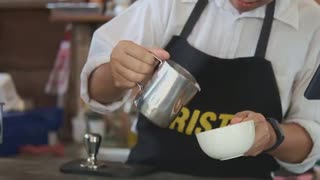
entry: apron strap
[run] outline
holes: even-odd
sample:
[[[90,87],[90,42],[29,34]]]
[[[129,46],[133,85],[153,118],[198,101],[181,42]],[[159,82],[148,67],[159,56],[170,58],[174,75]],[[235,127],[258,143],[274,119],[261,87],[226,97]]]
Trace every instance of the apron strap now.
[[[258,42],[255,54],[256,57],[265,58],[266,52],[268,46],[269,38],[271,33],[273,22],[275,10],[276,0],[272,0],[274,1],[267,5],[266,13]],[[182,37],[186,39],[188,38],[192,31],[194,27],[208,3],[208,0],[198,0],[198,1],[195,6],[183,29],[180,35]]]
[[[263,24],[258,43],[255,54],[256,57],[265,58],[268,44],[270,35],[271,33],[273,23],[275,8],[276,0],[272,0],[274,1],[267,5],[266,13]]]
[[[208,0],[198,0],[198,1],[195,6],[193,10],[184,27],[180,35],[182,37],[186,39],[188,38],[188,37],[191,33],[194,27],[208,3]]]

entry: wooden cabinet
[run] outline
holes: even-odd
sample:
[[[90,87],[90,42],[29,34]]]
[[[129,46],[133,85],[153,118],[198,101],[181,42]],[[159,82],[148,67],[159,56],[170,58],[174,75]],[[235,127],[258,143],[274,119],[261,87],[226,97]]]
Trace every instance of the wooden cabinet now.
[[[55,105],[55,97],[49,96],[44,93],[44,87],[54,63],[55,57],[64,32],[64,24],[54,24],[48,21],[49,11],[44,8],[32,5],[18,8],[13,8],[14,3],[12,4],[7,3],[3,6],[3,1],[0,5],[0,71],[4,72],[8,72],[12,75],[17,88],[18,93],[24,98],[31,100],[36,107]]]
[[[61,132],[63,139],[71,140],[71,125],[70,121],[76,114],[81,103],[79,92],[80,88],[80,72],[86,60],[93,31],[101,24],[106,22],[112,18],[100,15],[87,16],[51,16],[50,10],[46,8],[47,3],[52,2],[58,2],[58,0],[0,0],[0,72],[7,72],[11,74],[16,85],[18,93],[24,98],[31,101],[35,107],[39,107],[52,106],[56,105],[56,97],[45,94],[45,85],[49,77],[49,75],[53,67],[60,43],[64,36],[65,28],[66,24],[73,23],[72,36],[72,44],[71,73],[69,83],[69,88],[65,98],[65,120]],[[83,1],[81,0],[72,0],[75,1]]]
[[[49,77],[49,75],[53,67],[60,42],[64,36],[65,24],[62,23],[58,24],[53,23],[49,21],[50,12],[46,8],[47,0],[4,0],[0,1],[0,72],[7,72],[11,74],[19,94],[23,99],[27,99],[34,107],[39,107],[56,106],[56,97],[45,94],[45,85]],[[66,122],[61,131],[68,132]],[[66,112],[66,114],[72,114],[72,112]]]

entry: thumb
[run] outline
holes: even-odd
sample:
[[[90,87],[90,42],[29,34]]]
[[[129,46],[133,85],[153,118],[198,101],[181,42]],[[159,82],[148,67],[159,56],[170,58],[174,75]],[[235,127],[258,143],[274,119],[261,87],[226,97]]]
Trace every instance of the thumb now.
[[[245,120],[244,119],[248,117],[250,113],[250,111],[244,111],[240,112],[236,114],[235,115],[232,119],[230,123],[231,124],[236,124],[241,122]]]
[[[242,122],[244,118],[238,117],[235,116],[235,118],[234,116],[230,122],[231,126],[233,124],[236,124]]]
[[[166,60],[170,58],[170,54],[166,51],[164,49],[158,48],[148,48],[147,50],[152,53],[159,58],[163,60]]]

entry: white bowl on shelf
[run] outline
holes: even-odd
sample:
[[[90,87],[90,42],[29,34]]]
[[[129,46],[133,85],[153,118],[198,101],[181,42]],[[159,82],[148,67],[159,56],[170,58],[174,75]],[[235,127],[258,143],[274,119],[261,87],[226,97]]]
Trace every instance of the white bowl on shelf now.
[[[199,144],[204,153],[208,155],[209,157],[220,160],[227,160],[239,157],[244,155],[250,148],[253,145],[255,137],[255,128],[254,121],[250,120],[252,121],[247,121],[236,124],[203,132],[196,135]]]

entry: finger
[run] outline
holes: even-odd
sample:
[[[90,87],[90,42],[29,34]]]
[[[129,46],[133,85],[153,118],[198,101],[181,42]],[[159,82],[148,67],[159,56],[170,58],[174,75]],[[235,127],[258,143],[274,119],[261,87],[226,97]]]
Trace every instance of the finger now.
[[[256,139],[253,145],[245,154],[245,156],[254,156],[261,152],[260,147],[259,149],[260,146],[259,141],[258,143]]]
[[[244,156],[256,156],[260,154],[261,154],[262,151],[257,149],[251,149],[253,150],[248,150],[250,151],[246,152]]]
[[[160,48],[147,48],[148,52],[149,51],[159,58],[163,60],[171,59],[170,58],[170,54],[166,51]]]
[[[125,78],[120,74],[115,71],[112,75],[114,79],[114,85],[119,88],[123,88],[127,89],[128,88],[132,88],[136,86],[136,83],[130,81]]]
[[[243,118],[239,117],[233,117],[231,121],[230,122],[231,126],[232,124],[236,124],[239,123],[243,121]]]
[[[265,149],[265,145],[269,138],[270,137],[266,137],[266,132],[262,129],[260,129],[264,126],[260,126],[255,122],[256,127],[255,128],[256,134],[255,132],[255,137],[253,146],[248,151],[246,154],[247,155],[253,156],[259,154]],[[255,116],[260,116],[256,113],[257,115]]]
[[[235,114],[235,117],[245,118],[249,116],[249,115],[253,113],[252,111],[240,111],[242,112],[237,112],[239,113]]]
[[[250,113],[246,119],[244,120],[246,121],[253,120],[257,123],[261,122],[265,120],[265,118],[262,114],[258,113]]]
[[[241,122],[246,118],[253,112],[251,111],[241,111],[243,112],[239,112],[235,114],[235,115],[232,119],[230,123],[231,124],[236,124]]]
[[[130,41],[121,41],[119,46],[121,46],[121,48],[124,52],[126,54],[133,57],[150,65],[154,65],[156,62],[153,55],[145,48]]]
[[[245,153],[245,156],[254,156],[258,155],[263,152],[264,148],[263,149],[263,144],[261,143],[258,142],[260,141],[255,141],[254,145]]]
[[[127,80],[131,82],[137,83],[143,81],[145,79],[146,75],[144,74],[138,73],[131,70],[121,65],[119,62],[115,61],[114,63],[118,65],[114,66],[114,67],[118,74],[121,74],[123,78],[124,77]]]
[[[125,56],[121,58],[121,61],[119,61],[120,64],[128,69],[129,69],[135,72],[143,74],[151,74],[154,70],[154,66],[141,61],[133,57],[128,55],[123,55]]]
[[[259,121],[260,120],[256,117],[258,116],[249,116],[247,117],[241,120],[243,121],[240,122],[244,122],[253,120],[255,123]]]
[[[231,120],[230,124],[235,124],[239,123],[253,120],[255,123],[256,126],[258,122],[261,122],[261,120],[257,118],[251,118],[256,116],[252,116],[250,117],[243,118],[235,117]]]

